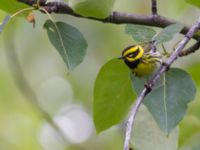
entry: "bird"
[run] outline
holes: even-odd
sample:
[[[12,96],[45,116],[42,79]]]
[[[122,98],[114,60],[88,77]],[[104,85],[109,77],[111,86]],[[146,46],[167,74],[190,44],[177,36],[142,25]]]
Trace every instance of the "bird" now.
[[[148,77],[154,74],[160,63],[161,65],[162,63],[162,56],[158,51],[152,50],[151,42],[147,42],[149,43],[144,43],[133,45],[127,47],[123,50],[121,55],[119,58],[124,60],[125,64],[129,67],[134,75],[140,78],[143,77]]]

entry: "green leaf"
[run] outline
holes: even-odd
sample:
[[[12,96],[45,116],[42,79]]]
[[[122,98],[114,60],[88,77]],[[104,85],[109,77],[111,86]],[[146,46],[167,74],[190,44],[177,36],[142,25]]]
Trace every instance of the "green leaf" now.
[[[154,40],[158,41],[157,42],[157,44],[159,44],[169,41],[173,38],[175,34],[180,32],[183,28],[184,26],[181,24],[180,24],[176,23],[178,24],[173,24],[166,27],[155,37],[154,36]]]
[[[131,142],[134,150],[177,150],[178,136],[178,128],[177,128],[171,132],[168,136],[160,130],[152,116],[144,105],[141,105],[141,106],[138,112],[137,113],[136,119],[133,128],[134,133],[132,139],[131,137]]]
[[[129,69],[125,65],[123,61],[118,59],[113,59],[104,65],[99,72],[95,82],[94,93],[93,112],[93,116],[96,129],[98,133],[109,128],[114,125],[121,122],[129,110],[131,105],[135,99],[135,95],[133,92],[132,85],[131,87],[130,73]]]
[[[163,77],[158,84],[154,88],[150,94],[146,97],[143,103],[144,103],[152,114],[160,128],[164,131],[168,133],[174,128],[175,128],[180,121],[181,121],[185,114],[187,110],[187,104],[193,100],[195,96],[196,90],[194,83],[191,78],[189,74],[183,70],[175,68],[171,68],[167,73],[163,75]],[[134,87],[137,93],[140,93],[141,89],[145,82],[144,80],[141,80],[133,76],[132,75],[132,79]]]
[[[69,3],[70,5],[76,13],[77,13],[84,16],[89,17],[105,18],[109,16],[111,13],[113,6],[115,2],[115,0],[99,0],[101,1],[97,0],[70,0]]]
[[[47,20],[44,25],[44,28],[47,30],[49,39],[50,41],[58,51],[62,57],[67,66],[69,70],[72,70],[83,61],[83,57],[84,58],[86,53],[87,43],[80,31],[74,27],[70,25],[63,22],[52,22],[51,20]]]
[[[22,9],[26,8],[30,7],[29,6],[23,3],[19,2],[16,0],[1,0],[1,2],[0,9],[9,13],[11,13],[11,14],[16,12]]]
[[[147,42],[151,41],[153,37],[156,33],[156,31],[151,28],[141,25],[137,25],[127,24],[125,27],[125,32],[128,34],[132,35],[133,39],[138,42]]]
[[[198,0],[185,0],[186,2],[195,6],[200,7],[200,1]]]

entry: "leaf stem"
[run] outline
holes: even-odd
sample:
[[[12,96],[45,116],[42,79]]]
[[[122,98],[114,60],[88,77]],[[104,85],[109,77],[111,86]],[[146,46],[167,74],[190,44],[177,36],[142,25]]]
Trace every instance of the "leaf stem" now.
[[[34,10],[36,8],[32,7],[28,7],[30,8],[25,8],[18,11],[11,15],[10,18],[12,18],[24,12]]]
[[[62,47],[64,50],[65,54],[67,58],[68,61],[69,59],[67,53],[66,55],[66,50],[63,39],[62,40],[62,36],[58,27],[51,15],[49,14],[47,10],[41,7],[39,9],[45,12],[49,18],[52,22],[55,27],[56,30],[58,34]],[[70,69],[71,68],[70,63],[67,63],[68,69]],[[68,71],[67,74],[69,73]]]
[[[32,7],[30,7],[28,8],[22,9],[16,12],[10,16],[9,15],[5,17],[3,21],[0,25],[0,34],[2,32],[4,27],[7,25],[10,20],[11,19],[20,14],[24,12],[33,10],[36,8]]]
[[[165,44],[161,44],[162,48],[164,53],[163,54],[164,56],[169,57],[170,55],[169,51],[168,53],[167,51],[164,45]]]

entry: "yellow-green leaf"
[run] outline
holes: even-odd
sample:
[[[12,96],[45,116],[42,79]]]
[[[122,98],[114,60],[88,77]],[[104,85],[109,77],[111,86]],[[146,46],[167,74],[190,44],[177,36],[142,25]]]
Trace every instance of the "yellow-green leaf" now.
[[[75,0],[69,0],[69,3],[75,12],[81,15],[88,17],[107,18],[105,17],[109,16],[112,10],[115,0],[77,0],[79,1]]]
[[[26,8],[30,7],[29,6],[16,0],[1,0],[1,2],[0,9],[6,12],[11,13],[11,14],[16,12],[22,9]]]
[[[121,122],[129,111],[131,105],[135,99],[135,95],[132,88],[131,83],[130,76],[130,72],[127,67],[122,60],[116,59],[115,59],[108,62],[103,66],[98,74],[98,75],[95,82],[94,93],[93,112],[93,116],[96,129],[98,133],[107,129],[114,125],[115,125]]]

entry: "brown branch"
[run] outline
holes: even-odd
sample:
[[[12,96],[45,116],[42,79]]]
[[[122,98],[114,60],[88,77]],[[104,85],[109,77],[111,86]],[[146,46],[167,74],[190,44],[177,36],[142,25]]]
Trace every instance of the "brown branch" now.
[[[167,60],[165,63],[163,63],[159,69],[153,77],[146,85],[142,92],[141,93],[138,97],[134,106],[133,107],[129,117],[127,121],[125,138],[124,145],[124,150],[129,150],[129,145],[131,137],[132,127],[135,120],[136,114],[145,97],[151,92],[151,90],[160,78],[163,73],[167,71],[170,66],[177,58],[180,53],[181,52],[192,37],[198,30],[200,27],[200,16],[196,24],[192,26],[181,42],[179,44],[175,50]]]
[[[49,13],[58,13],[71,15],[76,17],[89,19],[98,21],[106,23],[121,24],[137,24],[150,26],[159,27],[163,28],[171,24],[178,23],[177,21],[157,15],[151,16],[142,15],[138,14],[134,14],[118,12],[112,12],[111,15],[106,18],[102,18],[88,17],[80,15],[74,12],[72,8],[70,8],[68,4],[63,2],[54,2],[46,3],[46,0],[40,0],[40,6],[45,8]],[[17,1],[25,3],[28,5],[33,6],[35,3],[36,5],[37,0],[19,0]],[[190,27],[189,27],[185,25],[181,33],[185,35],[188,31]],[[200,36],[196,35],[194,35],[193,38],[197,40],[200,38]]]
[[[157,10],[157,0],[153,0],[151,1],[152,5],[152,15],[154,16],[158,15]]]
[[[200,41],[199,39],[196,43],[187,49],[183,51],[180,53],[179,52],[179,57],[187,56],[188,55],[197,51],[200,47]]]

